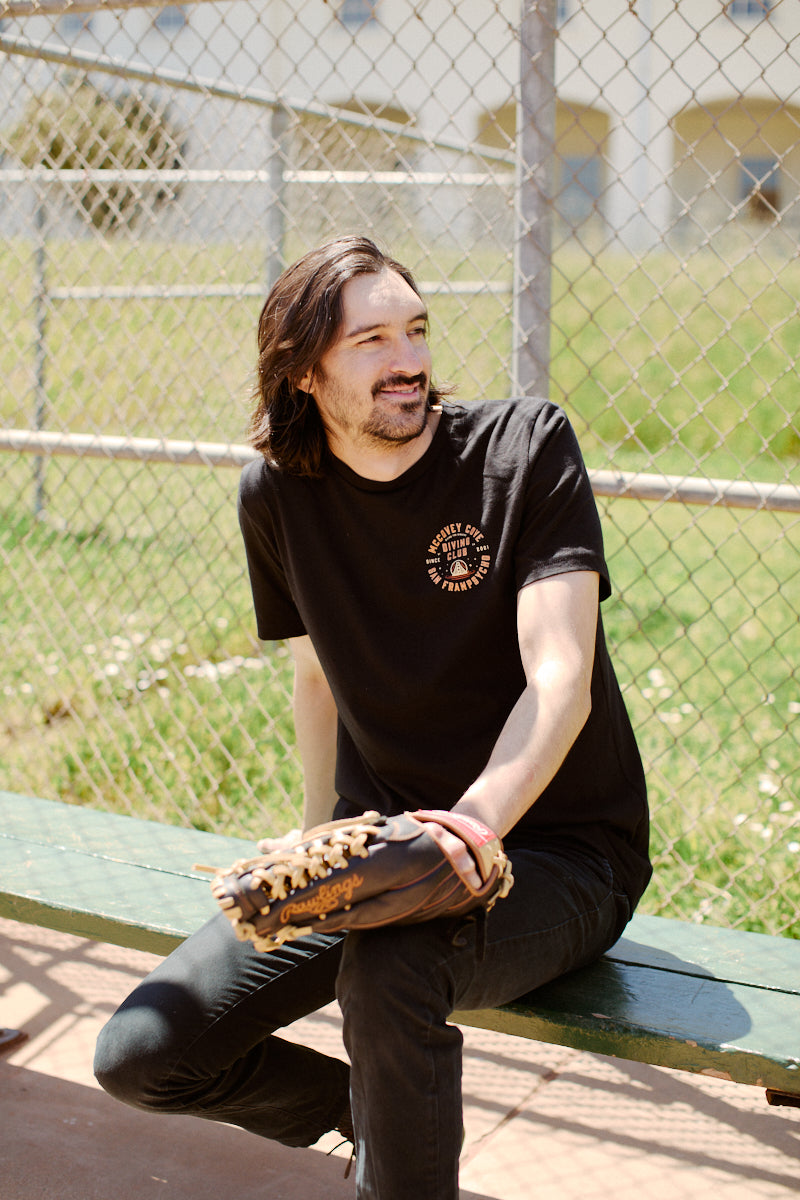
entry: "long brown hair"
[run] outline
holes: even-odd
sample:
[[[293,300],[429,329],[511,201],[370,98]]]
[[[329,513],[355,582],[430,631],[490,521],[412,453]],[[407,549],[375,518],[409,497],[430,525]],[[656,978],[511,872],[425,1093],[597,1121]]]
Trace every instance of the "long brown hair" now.
[[[338,237],[303,256],[280,276],[266,300],[259,318],[257,377],[254,395],[255,406],[249,427],[250,443],[271,463],[287,472],[314,477],[321,476],[328,445],[322,421],[312,396],[298,387],[298,382],[316,365],[338,335],[342,319],[342,292],[347,281],[362,274],[378,274],[388,269],[399,274],[417,295],[421,295],[410,271],[380,250],[369,238],[358,236]],[[439,403],[443,390],[430,385],[429,406]]]

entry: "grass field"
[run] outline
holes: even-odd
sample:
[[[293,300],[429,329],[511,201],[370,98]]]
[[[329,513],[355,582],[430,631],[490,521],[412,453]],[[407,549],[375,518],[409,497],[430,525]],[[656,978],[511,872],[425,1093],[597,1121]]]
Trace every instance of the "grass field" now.
[[[257,646],[234,508],[236,471],[55,458],[47,463],[45,519],[32,515],[32,458],[4,455],[0,523],[0,622],[4,659],[0,715],[0,786],[222,831],[259,833],[294,823],[300,780],[289,713],[290,667],[283,646]],[[655,880],[646,902],[648,910],[799,936],[800,792],[798,785],[800,538],[799,518],[769,513],[726,512],[621,500],[600,503],[616,591],[604,619],[647,765],[654,813]],[[672,260],[590,262],[573,255],[556,263],[552,392],[570,411],[590,465],[772,480],[797,477],[796,361],[800,347],[800,266],[747,263],[732,272],[711,254],[676,276]],[[47,428],[242,441],[257,301],[68,301],[52,307],[47,320]],[[458,380],[463,397],[506,394],[511,325],[500,298],[435,299],[431,301],[438,376]],[[169,282],[247,280],[255,254],[235,252],[91,250],[53,247],[50,284]],[[14,247],[5,252],[7,291],[0,303],[10,340],[0,351],[0,417],[5,425],[28,425],[33,402],[31,256]]]
[[[637,469],[736,477],[751,470],[770,482],[783,478],[800,460],[796,366],[800,353],[800,261],[753,256],[730,268],[720,254],[707,249],[680,263],[664,252],[637,264],[621,254],[589,255],[565,251],[555,260],[553,278],[551,395],[569,409],[590,465]],[[61,300],[46,306],[46,427],[225,441],[243,439],[259,299],[195,299]],[[46,275],[49,288],[215,285],[251,283],[266,259],[262,246],[157,246],[121,239],[108,243],[49,244]],[[455,382],[463,399],[508,395],[511,336],[508,295],[430,298],[436,376]],[[0,349],[3,387],[0,414],[4,424],[28,426],[34,411],[35,284],[33,246],[17,242],[0,251],[6,292],[1,301],[7,339]],[[475,252],[466,260],[451,252],[433,264],[412,244],[397,249],[423,279],[475,279],[510,284],[510,267],[505,258]]]

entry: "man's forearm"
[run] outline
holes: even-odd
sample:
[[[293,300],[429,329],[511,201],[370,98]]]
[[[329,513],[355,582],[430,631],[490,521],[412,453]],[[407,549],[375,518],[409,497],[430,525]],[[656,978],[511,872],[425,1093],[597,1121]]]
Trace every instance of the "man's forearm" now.
[[[569,687],[564,679],[559,686],[554,678],[544,687],[534,682],[528,685],[509,716],[485,768],[455,806],[455,810],[466,812],[480,819],[503,838],[535,802],[556,773],[587,719],[590,708],[588,689]]]
[[[293,704],[296,740],[304,776],[303,828],[307,829],[331,818],[337,798],[335,782],[337,731],[337,709],[327,681],[319,666],[307,639],[298,639],[293,645],[295,660],[295,674]]]
[[[518,621],[521,657],[527,684],[501,731],[485,768],[454,807],[483,821],[502,837],[520,820],[552,780],[587,720],[591,709],[591,684],[598,605],[598,576],[592,571],[550,577],[523,588],[518,597]]]
[[[336,802],[334,782],[336,758],[336,708],[325,694],[313,694],[313,688],[303,687],[295,690],[294,712],[297,744],[303,768],[304,784],[303,829],[330,819]]]

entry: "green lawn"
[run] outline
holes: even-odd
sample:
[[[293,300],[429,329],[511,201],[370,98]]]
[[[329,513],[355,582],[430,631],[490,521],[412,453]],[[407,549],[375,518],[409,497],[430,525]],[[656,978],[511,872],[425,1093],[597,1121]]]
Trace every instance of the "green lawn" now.
[[[719,924],[741,924],[750,929],[791,929],[799,936],[797,874],[800,861],[800,679],[800,627],[797,616],[800,593],[800,525],[799,518],[608,501],[601,503],[611,567],[618,593],[607,606],[607,627],[617,667],[647,767],[658,870],[647,902],[650,910],[702,915]]]
[[[564,251],[556,257],[553,274],[552,395],[570,411],[590,465],[649,470],[778,480],[797,467],[800,451],[795,370],[800,352],[800,261],[753,256],[730,267],[710,248],[680,263],[664,251],[638,264],[619,254],[590,255]],[[217,297],[195,299],[61,300],[46,307],[46,427],[217,440],[243,440],[260,300]],[[159,246],[121,238],[109,242],[49,243],[47,265],[48,287],[251,284],[258,281],[266,257],[262,246]],[[508,296],[430,297],[437,378],[455,382],[463,399],[508,395],[511,330]],[[0,250],[6,292],[1,302],[6,339],[0,350],[0,369],[7,384],[0,393],[0,419],[7,425],[28,425],[35,409],[34,350],[36,343],[33,246],[18,240]],[[477,278],[511,285],[507,258],[484,251],[464,260],[451,251],[433,263],[417,245],[397,248],[422,279]]]

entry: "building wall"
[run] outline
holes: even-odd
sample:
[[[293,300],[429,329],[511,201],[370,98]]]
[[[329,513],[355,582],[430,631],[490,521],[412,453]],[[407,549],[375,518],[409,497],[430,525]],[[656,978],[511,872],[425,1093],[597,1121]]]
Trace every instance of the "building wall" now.
[[[741,158],[774,159],[779,179],[777,196],[782,220],[795,220],[799,190],[797,109],[800,103],[800,0],[781,0],[766,17],[736,15],[720,0],[563,0],[554,56],[558,106],[556,181],[565,221],[601,218],[623,243],[638,249],[653,244],[691,209],[735,205],[742,221],[754,215],[759,204],[741,204]],[[87,28],[74,20],[38,17],[7,23],[7,30],[37,41],[72,44],[81,49],[211,81],[225,80],[253,93],[280,95],[291,105],[360,103],[375,110],[388,105],[430,140],[407,152],[416,167],[430,171],[459,165],[459,154],[434,143],[469,143],[486,133],[487,114],[496,117],[501,134],[509,139],[520,66],[515,34],[520,4],[482,0],[378,0],[374,18],[359,24],[359,5],[307,0],[300,7],[289,0],[186,5],[186,24],[164,22],[157,9],[93,14]],[[189,134],[188,157],[192,166],[262,166],[271,144],[262,109],[252,104],[194,99],[185,93],[175,98]],[[6,126],[18,114],[26,90],[1,84]],[[53,68],[37,66],[39,81],[53,74]],[[446,215],[449,200],[443,195],[439,215]],[[27,59],[27,84],[34,75]]]

